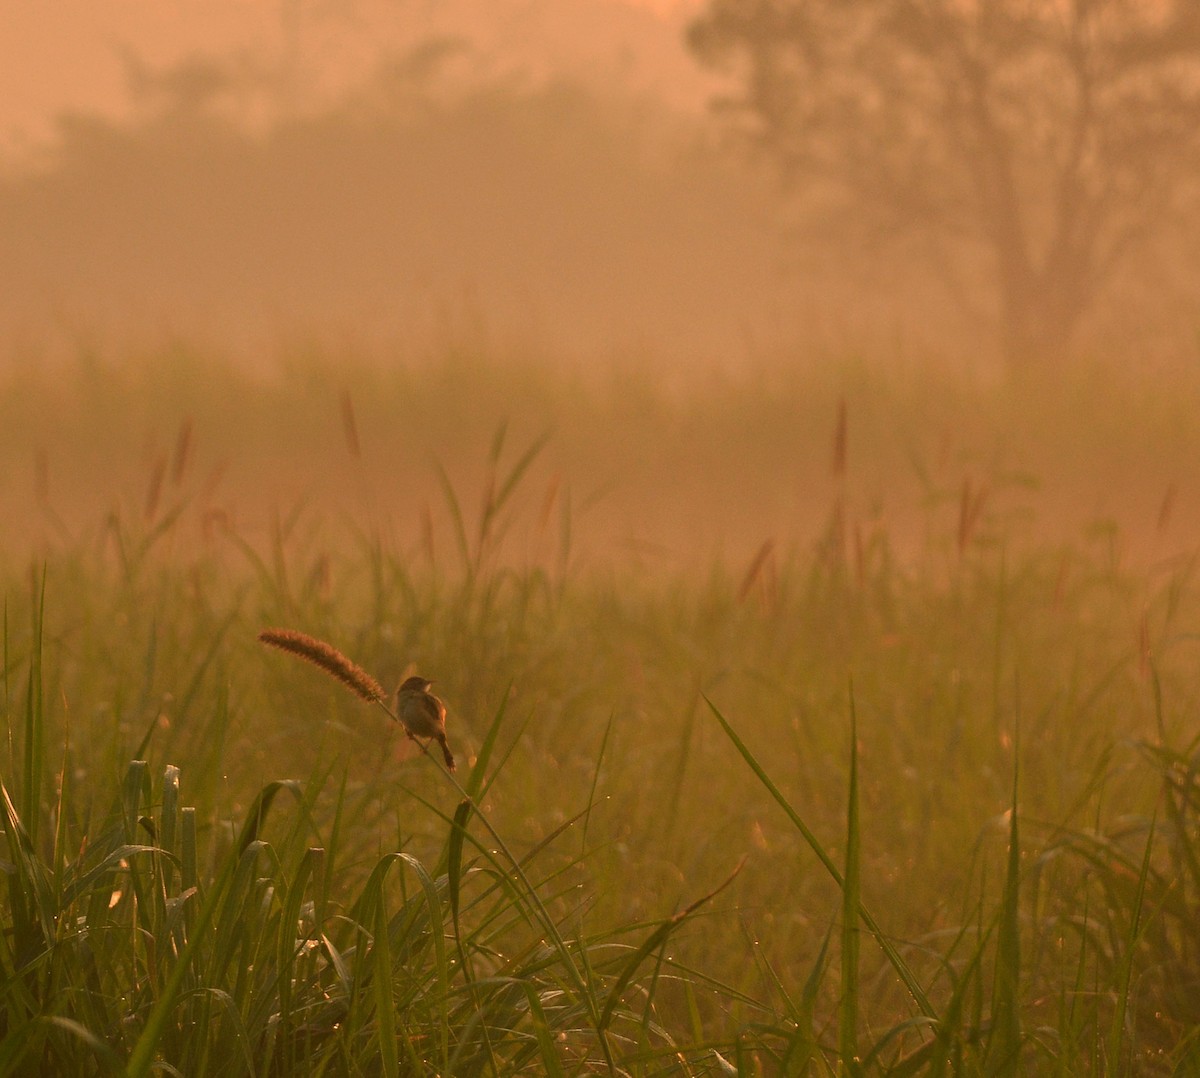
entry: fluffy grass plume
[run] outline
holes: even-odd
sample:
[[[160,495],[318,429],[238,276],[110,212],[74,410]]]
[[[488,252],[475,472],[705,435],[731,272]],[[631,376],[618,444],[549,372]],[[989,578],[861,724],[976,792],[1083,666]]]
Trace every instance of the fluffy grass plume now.
[[[276,628],[267,628],[258,633],[259,641],[295,655],[315,665],[341,682],[369,704],[385,700],[386,696],[381,686],[372,676],[327,642],[296,630]]]

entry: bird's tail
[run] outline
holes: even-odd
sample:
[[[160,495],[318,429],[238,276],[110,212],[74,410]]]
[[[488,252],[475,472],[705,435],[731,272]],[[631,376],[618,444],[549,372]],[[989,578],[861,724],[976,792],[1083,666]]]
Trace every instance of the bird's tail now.
[[[442,749],[446,766],[448,770],[452,772],[456,770],[455,760],[450,749],[445,735],[440,735],[438,739]]]

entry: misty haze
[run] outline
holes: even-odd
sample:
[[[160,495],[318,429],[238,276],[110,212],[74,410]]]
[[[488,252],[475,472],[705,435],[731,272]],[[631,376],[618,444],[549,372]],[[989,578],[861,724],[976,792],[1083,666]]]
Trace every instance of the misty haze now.
[[[0,22],[0,522],[5,608],[0,1072],[16,1074],[1187,1074],[1200,1064],[1197,530],[1200,526],[1200,7],[1188,0],[222,0],[96,5],[73,2],[8,10]]]

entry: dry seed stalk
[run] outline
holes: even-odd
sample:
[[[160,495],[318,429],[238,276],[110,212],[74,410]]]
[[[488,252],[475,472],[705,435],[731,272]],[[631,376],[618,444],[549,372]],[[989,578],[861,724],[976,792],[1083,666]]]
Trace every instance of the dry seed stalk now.
[[[834,439],[834,446],[832,472],[835,478],[840,479],[845,478],[847,467],[847,407],[845,397],[839,398]]]
[[[371,703],[385,700],[386,695],[378,682],[368,673],[331,645],[326,642],[296,630],[271,628],[260,631],[258,639],[262,642],[293,654],[317,666],[344,684],[364,700]]]
[[[348,389],[344,389],[341,396],[341,409],[344,435],[348,451],[354,460],[361,460],[362,455],[361,448],[353,403]]]
[[[156,516],[160,501],[163,483],[167,468],[167,458],[161,454],[156,461],[152,472],[144,510],[144,516],[147,521],[153,520]]]
[[[190,417],[185,417],[181,424],[177,438],[172,463],[172,483],[177,487],[181,484],[185,475],[190,458],[192,443],[192,421]]]
[[[744,601],[755,585],[764,574],[764,570],[770,571],[773,559],[775,543],[773,539],[767,539],[759,549],[745,573],[737,594],[737,601],[740,603]]]

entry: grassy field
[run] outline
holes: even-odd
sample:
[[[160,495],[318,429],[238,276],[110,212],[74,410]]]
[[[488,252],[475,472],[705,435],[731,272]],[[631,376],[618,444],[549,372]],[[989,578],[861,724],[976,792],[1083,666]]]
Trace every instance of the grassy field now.
[[[1200,489],[1194,383],[1077,375],[1021,392],[933,372],[884,375],[855,363],[670,387],[633,374],[602,383],[459,357],[391,370],[311,358],[258,382],[183,354],[115,372],[91,360],[60,376],[13,375],[4,394],[4,707],[0,1074],[1162,1074],[1200,1071],[1200,787],[1196,750],[1200,607],[1191,539]],[[390,689],[413,670],[437,680],[460,770],[452,777],[374,706],[314,666],[256,640],[267,626],[297,629],[328,642]]]

